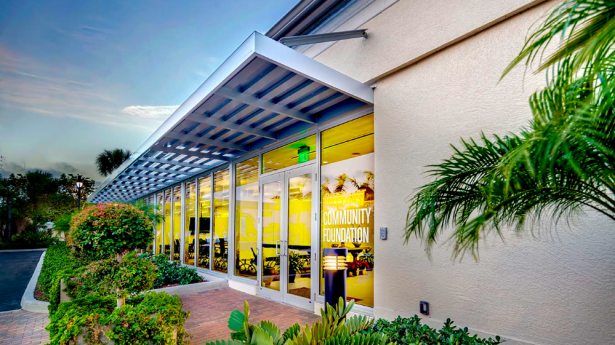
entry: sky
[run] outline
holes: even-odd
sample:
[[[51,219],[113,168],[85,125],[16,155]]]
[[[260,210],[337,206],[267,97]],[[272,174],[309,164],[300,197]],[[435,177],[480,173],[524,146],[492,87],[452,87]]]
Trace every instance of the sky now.
[[[265,34],[298,0],[217,0],[138,1],[92,0],[1,0],[0,5],[0,156],[4,157],[0,175],[39,169],[58,175],[62,173],[82,174],[100,182],[105,179],[96,172],[95,157],[104,149],[120,148],[135,151],[175,109],[255,30]]]

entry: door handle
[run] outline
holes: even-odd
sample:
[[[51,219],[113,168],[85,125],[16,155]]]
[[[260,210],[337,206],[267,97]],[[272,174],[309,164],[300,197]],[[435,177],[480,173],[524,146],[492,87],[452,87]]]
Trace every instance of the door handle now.
[[[281,243],[281,240],[278,240],[274,243],[276,243],[275,246],[276,254],[277,256],[281,256],[279,249],[280,249],[279,244],[280,241]]]

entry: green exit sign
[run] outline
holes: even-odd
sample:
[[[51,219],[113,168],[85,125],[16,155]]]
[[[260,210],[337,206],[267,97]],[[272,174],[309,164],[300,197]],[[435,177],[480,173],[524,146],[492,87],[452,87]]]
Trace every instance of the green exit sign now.
[[[298,162],[299,164],[302,163],[309,161],[309,156],[310,150],[309,146],[304,146],[298,149]]]

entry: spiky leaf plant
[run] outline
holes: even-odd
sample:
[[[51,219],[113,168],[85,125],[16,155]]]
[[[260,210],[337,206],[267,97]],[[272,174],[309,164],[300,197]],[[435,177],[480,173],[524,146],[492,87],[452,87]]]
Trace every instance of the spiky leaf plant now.
[[[295,324],[282,333],[280,329],[270,321],[264,320],[257,324],[249,324],[249,304],[245,301],[243,313],[237,310],[233,311],[229,319],[228,325],[231,330],[231,340],[221,340],[209,343],[209,345],[255,344],[264,345],[309,345],[313,344],[334,345],[340,344],[365,345],[382,345],[387,344],[387,337],[380,333],[372,333],[367,331],[374,322],[365,316],[357,316],[347,317],[354,304],[353,300],[344,308],[327,306],[326,310],[321,310],[322,320],[302,329],[299,324]],[[343,304],[344,300],[340,299],[338,306]]]

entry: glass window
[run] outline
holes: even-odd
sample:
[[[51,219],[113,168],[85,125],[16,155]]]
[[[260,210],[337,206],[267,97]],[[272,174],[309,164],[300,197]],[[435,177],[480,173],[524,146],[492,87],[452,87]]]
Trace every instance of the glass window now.
[[[172,235],[171,237],[172,229],[171,225],[172,223],[172,190],[170,189],[165,191],[164,200],[164,211],[163,215],[164,219],[164,232],[163,237],[164,237],[163,241],[164,245],[164,254],[171,259],[170,254],[171,256],[171,243]]]
[[[157,203],[156,208],[157,219],[156,220],[156,240],[155,238],[156,244],[156,254],[159,254],[163,252],[163,227],[164,219],[162,215],[163,209],[163,199],[164,201],[163,193],[158,193],[156,199]]]
[[[147,199],[147,206],[148,212],[152,213],[155,212],[155,199],[154,195],[150,195]],[[154,246],[157,229],[156,228],[156,223],[155,225],[156,220],[154,220],[154,228],[152,229],[154,236],[152,240],[148,246],[147,247],[147,251],[151,253],[155,252],[154,251]]]
[[[185,211],[184,248],[184,263],[188,265],[194,265],[195,253],[196,209],[196,183],[192,181],[185,184]]]
[[[261,286],[280,291],[280,261],[277,252],[277,246],[281,237],[281,205],[282,199],[281,195],[282,189],[282,185],[280,181],[263,184],[262,221],[262,251]]]
[[[173,194],[173,261],[180,262],[181,250],[180,244],[181,238],[181,210],[182,206],[181,201],[181,186],[175,186]]]
[[[210,269],[210,260],[211,226],[211,182],[212,184],[211,175],[199,178],[199,197],[198,201],[199,205],[198,210],[199,214],[197,226],[198,230],[197,247],[197,266],[206,269]]]
[[[274,150],[264,153],[263,158],[262,169],[263,173],[267,173],[295,165],[316,159],[316,134],[294,142]]]
[[[340,247],[348,247],[347,295],[348,299],[355,299],[358,304],[373,307],[374,265],[374,139],[373,113],[322,132],[321,201],[321,248]],[[324,294],[324,282],[321,270],[320,294]]]
[[[306,298],[311,298],[311,254],[312,196],[312,179],[309,173],[308,174],[293,177],[288,180],[288,248],[288,293]]]
[[[258,219],[258,166],[259,160],[257,156],[236,165],[235,224],[235,251],[236,249],[235,275],[244,277],[256,280],[257,263]]]
[[[226,273],[228,268],[228,239],[229,217],[229,169],[224,169],[214,173],[214,217],[213,226],[214,230],[213,237],[213,270]]]

